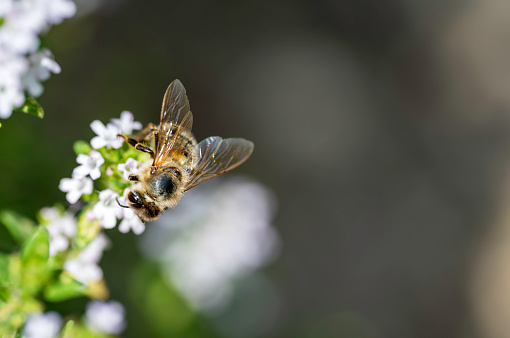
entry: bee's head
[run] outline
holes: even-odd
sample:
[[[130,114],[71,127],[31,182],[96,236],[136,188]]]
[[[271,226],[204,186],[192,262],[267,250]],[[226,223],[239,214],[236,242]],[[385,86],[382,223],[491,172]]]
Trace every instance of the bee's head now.
[[[161,212],[161,208],[157,206],[154,202],[146,200],[140,192],[131,190],[127,193],[126,197],[129,203],[129,205],[134,211],[143,223],[154,220],[159,217]]]

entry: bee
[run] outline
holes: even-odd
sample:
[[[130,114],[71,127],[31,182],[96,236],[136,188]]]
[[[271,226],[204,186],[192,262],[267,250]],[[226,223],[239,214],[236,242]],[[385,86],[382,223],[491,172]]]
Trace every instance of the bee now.
[[[129,180],[135,183],[130,188],[126,195],[129,206],[119,205],[132,208],[142,222],[148,222],[157,219],[162,212],[175,206],[183,196],[184,192],[212,178],[222,174],[235,168],[247,160],[253,152],[254,144],[250,141],[240,138],[223,139],[217,136],[209,137],[198,143],[191,132],[193,118],[184,86],[179,80],[174,80],[167,89],[163,99],[159,127],[151,123],[134,138],[119,134],[129,145],[140,151],[150,154],[151,158],[141,165],[138,173],[129,175]],[[152,148],[146,144],[154,144]]]

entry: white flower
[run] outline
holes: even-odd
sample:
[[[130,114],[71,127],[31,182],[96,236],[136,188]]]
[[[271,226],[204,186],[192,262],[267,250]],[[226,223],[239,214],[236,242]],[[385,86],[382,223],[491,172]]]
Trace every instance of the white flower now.
[[[274,212],[274,196],[263,186],[251,180],[229,179],[231,180],[219,180],[200,189],[188,192],[185,198],[169,213],[164,214],[148,228],[142,242],[142,249],[147,255],[160,262],[168,282],[175,286],[194,308],[204,311],[218,310],[227,304],[232,294],[234,282],[250,274],[268,262],[275,254],[278,248],[278,237],[271,223]]]
[[[84,177],[88,175],[94,180],[98,179],[101,174],[100,169],[101,165],[105,163],[104,159],[100,153],[94,150],[92,150],[89,155],[79,154],[76,161],[81,165],[77,167],[73,170],[72,176],[76,178],[80,178]]]
[[[93,189],[93,181],[87,177],[81,178],[62,178],[59,185],[59,189],[64,192],[67,192],[66,197],[67,201],[72,204],[76,203],[83,194],[87,195],[92,193]]]
[[[64,265],[64,269],[74,276],[76,280],[86,285],[92,282],[97,282],[103,277],[103,273],[101,269],[98,265],[98,263],[102,256],[104,250],[109,244],[107,237],[103,233],[99,233],[87,246],[85,249],[83,249],[77,257],[67,260]]]
[[[52,338],[57,337],[58,333],[60,330],[62,322],[62,318],[58,313],[54,312],[49,312],[42,314],[31,314],[28,316],[22,332],[22,338]]]
[[[145,225],[139,218],[131,208],[127,208],[123,210],[123,219],[119,225],[118,230],[123,233],[127,233],[131,230],[137,235],[139,235],[145,231]]]
[[[34,52],[37,48],[39,44],[39,40],[37,34],[30,29],[30,26],[22,27],[26,20],[20,20],[13,15],[8,15],[4,18],[4,22],[0,28],[0,49],[11,53],[20,57],[24,57],[24,54]],[[25,14],[17,13],[20,17]],[[33,22],[38,22],[35,18]],[[26,16],[22,19],[28,18]]]
[[[118,335],[125,329],[126,323],[124,317],[124,307],[119,303],[115,301],[106,302],[98,301],[93,301],[88,303],[86,311],[86,325],[92,330],[100,333],[112,335]]]
[[[41,217],[49,223],[46,226],[50,236],[49,251],[50,256],[55,256],[59,251],[64,251],[68,248],[70,239],[73,238],[77,231],[77,225],[74,216],[68,212],[62,214],[55,208],[43,208],[41,211]]]
[[[93,282],[96,282],[102,279],[103,273],[100,267],[95,263],[91,263],[78,259],[68,259],[64,265],[64,269],[70,273],[78,281],[86,285]]]
[[[43,87],[40,82],[49,78],[50,72],[59,73],[61,67],[50,57],[51,53],[47,49],[37,52],[40,43],[38,35],[45,33],[52,24],[58,24],[64,19],[73,16],[76,11],[76,5],[71,0],[22,0],[18,1],[8,0],[0,0],[0,17],[3,21],[0,25],[0,118],[7,118],[11,116],[13,109],[21,106],[25,100],[25,88],[31,96],[39,96],[43,91]]]
[[[94,149],[98,149],[107,146],[117,149],[123,145],[124,140],[116,135],[120,134],[120,129],[113,124],[110,123],[105,126],[102,122],[96,120],[91,123],[90,127],[98,136],[94,137],[91,141],[91,145]]]
[[[69,0],[46,0],[46,15],[46,21],[50,24],[56,25],[61,23],[64,19],[69,18],[75,15],[76,11],[76,6],[74,2]]]
[[[100,220],[101,225],[105,228],[108,229],[114,228],[118,219],[122,218],[123,212],[116,199],[120,197],[117,193],[109,189],[105,189],[99,193],[99,197],[100,201],[95,204],[92,210],[92,213],[96,219]]]
[[[29,56],[31,67],[26,74],[22,77],[23,84],[25,88],[32,97],[39,97],[43,92],[43,87],[41,84],[42,81],[46,81],[50,76],[50,72],[57,74],[61,73],[61,69],[57,62],[53,58],[51,53],[48,49],[44,49],[35,53],[34,53]]]
[[[21,106],[25,102],[25,97],[22,90],[14,86],[9,86],[1,87],[0,85],[0,117],[5,119],[10,117],[12,113],[12,108]]]
[[[131,112],[127,111],[123,111],[121,114],[120,119],[115,118],[111,119],[112,123],[119,128],[121,132],[120,133],[122,134],[131,135],[133,131],[133,130],[137,130],[142,129],[142,125],[141,122],[135,121],[134,120],[134,116]]]
[[[128,158],[126,162],[124,163],[118,164],[117,169],[123,173],[123,178],[127,180],[129,179],[130,174],[136,174],[138,171],[138,162],[132,158]]]

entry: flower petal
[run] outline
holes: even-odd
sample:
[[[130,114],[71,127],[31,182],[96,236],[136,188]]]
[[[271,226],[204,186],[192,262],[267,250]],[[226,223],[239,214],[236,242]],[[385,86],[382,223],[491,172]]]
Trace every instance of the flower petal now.
[[[72,204],[76,203],[80,198],[82,195],[83,194],[79,191],[75,190],[71,190],[66,194],[66,198],[69,203]]]
[[[91,129],[98,135],[100,136],[105,134],[107,130],[104,124],[98,120],[94,120],[90,125]]]
[[[97,136],[91,139],[90,143],[92,147],[92,148],[97,149],[101,148],[107,145],[107,143],[105,139],[99,136]]]

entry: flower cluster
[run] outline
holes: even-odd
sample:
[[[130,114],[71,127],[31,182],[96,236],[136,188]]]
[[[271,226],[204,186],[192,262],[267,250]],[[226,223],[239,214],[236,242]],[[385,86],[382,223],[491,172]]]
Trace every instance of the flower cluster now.
[[[142,124],[134,119],[133,113],[124,110],[119,119],[113,119],[106,125],[97,120],[91,123],[91,128],[97,135],[91,139],[90,145],[81,142],[75,148],[78,153],[77,161],[79,165],[73,170],[72,177],[61,179],[59,189],[66,193],[66,200],[73,205],[82,199],[90,204],[87,213],[88,220],[98,220],[101,226],[106,229],[113,229],[120,220],[119,230],[124,233],[132,230],[137,234],[142,233],[145,227],[131,209],[121,207],[118,203],[127,204],[123,196],[125,190],[130,184],[127,179],[129,175],[136,172],[139,162],[146,159],[146,155],[132,149],[124,143],[124,140],[117,134],[130,134],[135,130],[142,129]]]
[[[35,313],[29,315],[23,328],[23,332],[22,337],[29,338],[56,338],[60,332],[65,333],[65,337],[78,336],[97,336],[94,334],[105,335],[119,335],[125,328],[124,308],[120,303],[113,301],[107,302],[97,301],[93,301],[88,303],[85,315],[83,319],[84,325],[75,325],[74,321],[70,321],[63,327],[63,321],[61,316],[57,312]]]
[[[168,282],[178,289],[192,307],[205,312],[221,310],[229,301],[233,293],[235,281],[247,276],[271,260],[275,255],[279,246],[278,236],[271,224],[274,212],[275,199],[268,189],[253,180],[235,178],[217,179],[195,190],[190,190],[182,201],[170,213],[164,214],[153,223],[142,239],[142,253],[159,263]]]
[[[133,113],[124,110],[119,119],[113,119],[106,125],[97,120],[91,123],[91,128],[97,135],[91,139],[90,144],[79,140],[75,145],[78,166],[73,170],[71,178],[63,178],[59,185],[60,190],[66,193],[66,199],[71,204],[80,204],[82,211],[78,218],[82,220],[77,222],[70,212],[58,213],[55,209],[45,208],[41,216],[44,220],[50,234],[50,254],[54,255],[67,249],[71,244],[82,249],[79,253],[66,255],[64,269],[68,272],[78,281],[86,285],[100,281],[104,275],[98,264],[104,250],[108,245],[108,241],[105,235],[100,232],[101,228],[106,229],[112,229],[119,223],[119,232],[126,233],[131,230],[136,234],[140,234],[145,230],[145,226],[130,208],[122,208],[119,204],[126,205],[127,201],[123,196],[130,183],[126,178],[132,173],[136,173],[139,161],[146,160],[146,155],[134,150],[125,143],[117,134],[130,134],[135,130],[142,129],[142,124],[134,119]]]
[[[5,224],[22,248],[20,254],[6,255],[0,253],[0,290],[6,311],[0,311],[0,332],[8,332],[14,336],[22,326],[23,337],[92,336],[116,335],[122,332],[125,326],[123,306],[118,303],[92,302],[87,308],[84,324],[62,323],[62,319],[56,312],[41,313],[44,307],[38,296],[52,302],[82,296],[98,299],[105,299],[108,293],[99,264],[105,250],[110,243],[103,230],[119,227],[119,231],[125,233],[132,231],[137,234],[144,232],[145,226],[130,208],[123,208],[118,204],[127,205],[127,201],[123,195],[131,183],[125,178],[136,171],[139,163],[148,159],[148,155],[135,150],[126,144],[118,134],[130,134],[134,131],[142,128],[141,122],[134,121],[133,113],[123,111],[120,117],[105,125],[99,121],[91,122],[91,128],[97,135],[89,142],[77,141],[74,146],[77,164],[72,173],[72,177],[62,179],[59,185],[71,206],[67,209],[60,205],[42,208],[38,216],[38,224],[13,213],[0,211],[0,222]],[[20,315],[12,316],[10,310]],[[19,301],[19,295],[23,295],[23,301]]]
[[[41,82],[49,78],[51,73],[60,73],[60,67],[53,59],[51,52],[47,49],[40,49],[39,36],[44,33],[53,25],[60,24],[64,19],[72,17],[76,11],[76,5],[71,0],[1,0],[0,5],[0,118],[9,118],[14,108],[20,107],[25,101],[25,92],[34,97],[41,96],[43,89]]]

